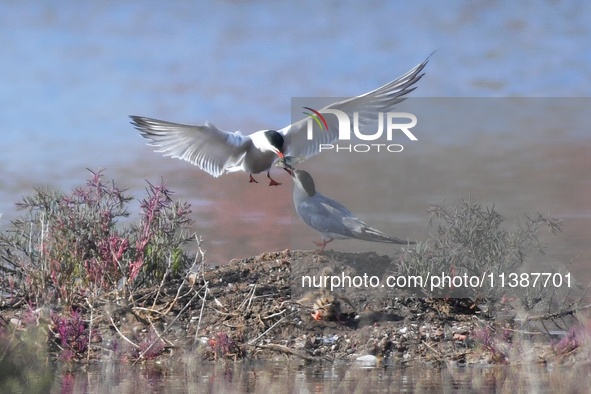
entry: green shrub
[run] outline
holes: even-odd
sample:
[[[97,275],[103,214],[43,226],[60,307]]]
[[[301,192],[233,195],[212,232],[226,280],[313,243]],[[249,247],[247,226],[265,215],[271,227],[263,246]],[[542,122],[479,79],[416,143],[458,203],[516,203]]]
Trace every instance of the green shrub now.
[[[0,268],[3,272],[0,287],[4,293],[37,305],[56,302],[67,307],[87,297],[96,297],[104,293],[125,288],[131,290],[152,285],[162,280],[166,272],[173,277],[181,275],[192,260],[181,247],[193,237],[188,231],[191,226],[190,209],[188,203],[174,202],[171,198],[171,193],[163,183],[156,186],[148,183],[147,195],[140,203],[140,218],[138,224],[122,226],[118,221],[129,216],[127,206],[132,199],[112,181],[108,182],[104,180],[101,172],[91,172],[91,176],[84,186],[76,188],[69,194],[49,189],[36,189],[32,195],[26,197],[16,206],[27,213],[12,222],[10,228],[0,233]]]
[[[538,213],[532,216],[522,215],[514,229],[504,226],[504,219],[494,208],[482,207],[480,201],[463,200],[453,207],[447,208],[442,204],[429,207],[431,215],[429,225],[433,225],[433,219],[437,221],[437,234],[431,240],[417,244],[416,248],[408,250],[401,256],[400,273],[406,275],[419,275],[424,276],[444,273],[449,275],[487,277],[492,274],[497,279],[499,274],[519,272],[523,267],[528,250],[533,248],[542,249],[542,245],[537,236],[541,225],[547,225],[552,233],[560,231],[560,220],[550,218]],[[530,308],[539,301],[548,300],[550,288],[538,285],[534,286],[510,289],[498,285],[488,286],[491,281],[486,281],[483,287],[471,287],[460,289],[434,289],[422,288],[423,293],[428,296],[439,297],[468,297],[474,300],[489,301],[511,296],[518,297],[526,308]]]

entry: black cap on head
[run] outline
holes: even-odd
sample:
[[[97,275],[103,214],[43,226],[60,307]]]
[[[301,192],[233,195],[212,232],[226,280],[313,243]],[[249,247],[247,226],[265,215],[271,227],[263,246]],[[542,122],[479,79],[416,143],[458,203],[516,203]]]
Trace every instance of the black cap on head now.
[[[283,137],[280,133],[274,130],[265,130],[265,135],[268,140],[272,146],[276,148],[282,153],[283,153],[284,138]]]
[[[294,174],[302,185],[302,186],[310,198],[316,194],[314,181],[310,174],[307,172],[303,170],[294,170],[293,172]]]

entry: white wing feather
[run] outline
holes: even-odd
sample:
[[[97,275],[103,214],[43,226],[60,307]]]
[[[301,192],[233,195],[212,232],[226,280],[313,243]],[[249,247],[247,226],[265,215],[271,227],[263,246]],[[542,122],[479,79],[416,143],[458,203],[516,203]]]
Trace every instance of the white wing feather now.
[[[216,178],[221,175],[229,168],[241,165],[249,143],[250,138],[237,132],[231,133],[224,131],[209,123],[202,126],[194,126],[175,123],[138,116],[130,116],[133,124],[143,137],[149,141],[149,145],[156,147],[155,151],[163,153],[168,156],[185,160],[197,166]]]

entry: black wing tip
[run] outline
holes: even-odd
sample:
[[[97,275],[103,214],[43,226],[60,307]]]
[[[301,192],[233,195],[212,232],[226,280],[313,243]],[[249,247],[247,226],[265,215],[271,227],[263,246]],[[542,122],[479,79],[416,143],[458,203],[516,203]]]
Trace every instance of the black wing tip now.
[[[402,245],[416,245],[417,243],[418,242],[408,240],[404,240],[392,237],[388,237],[387,239],[382,242],[388,243]]]
[[[150,141],[150,146],[154,141],[153,136],[155,134],[151,128],[150,119],[142,116],[132,115],[128,115],[131,119],[130,123],[139,133],[142,137]]]
[[[395,244],[406,245],[413,245],[417,243],[418,242],[407,240],[405,240],[398,238],[379,232],[378,233],[379,236],[383,237],[383,242]]]
[[[129,115],[129,118],[131,118],[131,124],[137,127],[143,125],[148,125],[150,122],[150,118],[145,117],[136,115]]]
[[[436,49],[427,56],[423,61],[408,72],[385,86],[393,85],[397,85],[401,84],[400,90],[395,93],[395,99],[400,99],[407,95],[413,91],[417,88],[417,82],[421,80],[425,74],[424,69],[428,63],[430,59],[439,49]],[[406,81],[403,84],[402,81]]]
[[[398,90],[394,93],[395,97],[393,98],[399,99],[413,91],[417,88],[416,83],[423,78],[425,74],[424,69],[428,63],[431,57],[438,50],[435,50],[422,62],[403,75],[376,90],[380,90],[385,88],[389,88],[399,85]]]
[[[135,115],[128,115],[131,120],[130,123],[136,128],[149,129],[153,131],[155,128],[162,129],[192,128],[196,127],[199,128],[209,128],[221,130],[216,127],[213,123],[207,121],[202,125],[193,125],[181,123],[177,123],[153,118]]]
[[[419,71],[423,69],[427,64],[429,61],[439,49],[434,49],[425,59],[425,60],[418,65],[417,68],[420,67]]]
[[[139,132],[141,136],[152,141],[152,137],[161,134],[158,130],[154,129],[161,123],[166,123],[168,122],[159,121],[155,119],[142,116],[132,115],[128,115],[131,119],[130,123]]]
[[[431,58],[439,49],[436,49],[430,53],[421,63],[414,67],[415,68],[408,73],[413,76],[410,78],[415,82],[419,80],[423,77],[424,73],[425,72],[421,73],[426,66]],[[420,72],[421,74],[419,75]]]
[[[392,240],[393,243],[404,244],[417,244],[417,242],[408,240],[409,239],[403,239],[388,235],[388,238]]]

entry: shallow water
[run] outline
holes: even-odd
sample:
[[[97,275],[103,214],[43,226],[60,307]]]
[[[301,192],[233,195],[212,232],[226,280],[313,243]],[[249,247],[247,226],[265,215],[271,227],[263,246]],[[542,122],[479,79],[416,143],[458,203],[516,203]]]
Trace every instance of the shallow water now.
[[[511,368],[502,366],[492,367],[461,367],[450,365],[441,369],[435,368],[402,368],[396,365],[385,368],[364,368],[358,365],[345,363],[303,366],[298,361],[284,361],[275,362],[233,363],[218,363],[184,362],[157,364],[122,365],[116,363],[94,364],[77,371],[58,370],[50,392],[71,393],[135,393],[139,392],[162,393],[234,393],[239,392],[314,393],[349,392],[380,393],[393,392],[407,393],[422,392],[531,392],[544,393],[586,390],[586,379],[575,380],[567,368],[550,368],[539,366]]]

